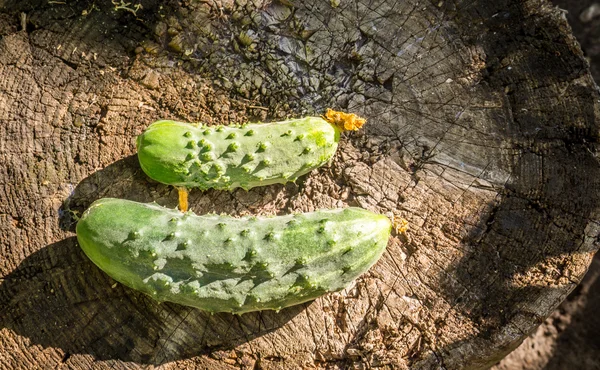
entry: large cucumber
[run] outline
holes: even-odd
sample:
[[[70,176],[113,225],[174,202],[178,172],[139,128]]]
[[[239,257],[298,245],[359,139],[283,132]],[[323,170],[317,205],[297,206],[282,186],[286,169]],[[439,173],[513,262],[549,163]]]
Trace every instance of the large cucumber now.
[[[319,117],[309,117],[279,122],[230,126],[204,126],[199,123],[194,124],[165,120],[154,122],[137,138],[138,157],[143,171],[151,178],[159,182],[183,188],[218,189],[233,189],[239,187],[249,189],[253,187],[293,181],[298,177],[328,162],[336,152],[341,131],[356,130],[366,121],[353,114],[347,114],[329,110],[325,116],[326,120]]]
[[[84,213],[77,226],[77,235],[80,246],[92,261],[114,279],[130,287],[148,294],[159,301],[169,301],[213,312],[230,312],[239,313],[268,309],[277,310],[314,299],[325,293],[341,290],[372,266],[385,250],[391,230],[391,223],[387,217],[358,208],[349,208],[273,217],[249,217],[237,218],[219,215],[198,216],[190,212],[183,213],[154,204],[144,204],[120,199],[100,199],[92,204]]]

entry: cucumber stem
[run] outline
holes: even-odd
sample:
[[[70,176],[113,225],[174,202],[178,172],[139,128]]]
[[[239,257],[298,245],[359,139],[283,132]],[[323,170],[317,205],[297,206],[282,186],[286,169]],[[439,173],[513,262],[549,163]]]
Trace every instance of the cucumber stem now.
[[[176,187],[178,191],[178,206],[179,210],[183,213],[188,211],[188,191],[186,187]]]

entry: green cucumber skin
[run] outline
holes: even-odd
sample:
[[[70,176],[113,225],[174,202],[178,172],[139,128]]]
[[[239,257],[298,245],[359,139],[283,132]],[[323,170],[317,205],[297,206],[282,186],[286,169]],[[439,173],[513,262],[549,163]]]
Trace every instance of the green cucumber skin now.
[[[190,212],[183,213],[157,205],[140,203],[124,200],[107,198],[96,201],[85,211],[76,228],[78,241],[85,254],[101,269],[114,279],[159,301],[169,301],[213,312],[227,312],[240,313],[269,309],[275,310],[312,300],[326,293],[343,289],[375,263],[386,249],[391,230],[391,223],[387,217],[359,208],[325,210],[309,213],[270,217],[249,217],[237,218],[219,215],[198,216]]]
[[[151,178],[159,182],[180,187],[207,189],[212,188],[228,190],[240,187],[247,189],[254,187],[293,181],[298,177],[328,162],[336,152],[340,136],[340,130],[320,117],[306,117],[306,118],[270,123],[211,127],[195,124],[164,120],[153,123],[137,138],[138,156],[142,170]]]

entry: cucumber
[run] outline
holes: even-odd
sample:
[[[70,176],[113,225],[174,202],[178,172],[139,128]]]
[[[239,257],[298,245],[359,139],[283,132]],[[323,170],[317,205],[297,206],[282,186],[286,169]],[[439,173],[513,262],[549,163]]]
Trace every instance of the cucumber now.
[[[159,301],[168,301],[212,312],[225,312],[240,313],[268,309],[275,310],[312,300],[328,292],[339,291],[371,267],[384,252],[391,232],[391,222],[387,217],[359,208],[325,210],[309,213],[270,217],[245,217],[239,218],[223,215],[196,215],[191,212],[183,213],[154,204],[146,204],[125,200],[105,198],[94,202],[83,214],[76,227],[78,243],[89,258],[111,277],[127,286],[147,294]]]
[[[341,132],[348,130],[357,130],[365,121],[352,114],[328,111],[325,119],[318,117],[309,117],[271,123],[230,126],[204,126],[200,123],[193,124],[166,120],[158,121],[150,125],[137,139],[138,158],[142,169],[151,178],[159,182],[182,188],[197,188],[204,190],[211,188],[230,190],[240,187],[246,190],[258,186],[294,181],[300,176],[328,162],[336,152]]]

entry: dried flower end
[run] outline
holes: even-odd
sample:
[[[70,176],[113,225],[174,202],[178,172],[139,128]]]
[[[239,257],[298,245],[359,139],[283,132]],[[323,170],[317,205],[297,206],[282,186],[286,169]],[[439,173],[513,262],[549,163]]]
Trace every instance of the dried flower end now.
[[[397,234],[405,234],[408,229],[408,221],[403,218],[394,218],[393,221],[393,227]]]
[[[334,125],[343,131],[356,131],[362,127],[366,123],[366,119],[360,117],[355,114],[351,113],[346,113],[332,110],[328,108],[327,111],[323,117],[327,122]]]

